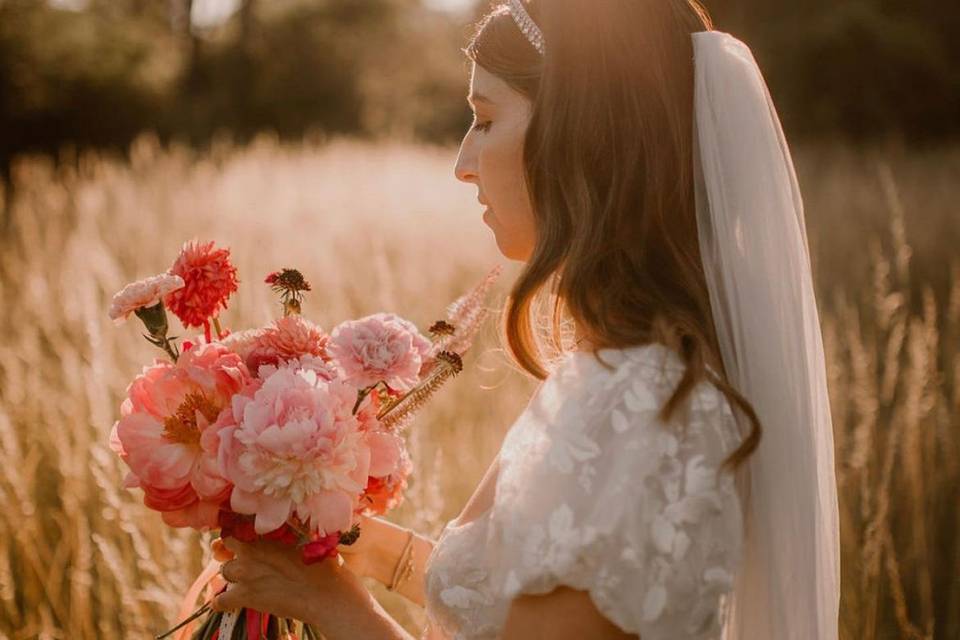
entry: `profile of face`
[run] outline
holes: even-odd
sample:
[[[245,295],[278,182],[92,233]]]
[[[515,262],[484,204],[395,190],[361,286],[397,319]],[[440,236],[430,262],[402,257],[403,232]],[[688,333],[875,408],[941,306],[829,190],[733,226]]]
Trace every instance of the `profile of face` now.
[[[455,167],[455,176],[461,181],[475,184],[478,188],[478,199],[485,207],[482,220],[493,230],[499,251],[508,259],[526,262],[534,249],[535,231],[533,212],[523,174],[523,143],[531,112],[531,102],[501,79],[473,62],[470,90],[467,100],[474,112],[474,121],[462,141]]]

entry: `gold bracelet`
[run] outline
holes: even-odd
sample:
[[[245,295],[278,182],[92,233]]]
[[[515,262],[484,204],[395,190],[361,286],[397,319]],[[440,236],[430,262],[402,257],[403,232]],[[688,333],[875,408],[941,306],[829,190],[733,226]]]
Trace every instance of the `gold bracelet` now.
[[[413,550],[414,532],[411,528],[408,532],[408,537],[394,570],[390,583],[387,587],[388,591],[395,591],[403,581],[411,575],[413,571]]]

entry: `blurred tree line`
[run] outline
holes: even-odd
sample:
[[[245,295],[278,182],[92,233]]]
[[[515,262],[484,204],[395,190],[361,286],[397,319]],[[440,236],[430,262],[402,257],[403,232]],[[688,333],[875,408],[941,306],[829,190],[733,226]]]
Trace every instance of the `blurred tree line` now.
[[[953,0],[703,0],[714,17],[717,29],[732,32],[750,45],[763,71],[788,133],[819,136],[839,134],[856,141],[895,136],[910,144],[938,143],[960,132],[960,2]]]
[[[443,12],[427,9],[417,0],[238,0],[236,11],[222,24],[201,30],[192,23],[193,0],[88,0],[71,5],[40,0],[0,0],[0,164],[7,172],[12,155],[28,151],[55,153],[63,146],[124,149],[140,131],[153,130],[162,138],[203,145],[224,131],[240,142],[268,128],[286,139],[314,131],[326,134],[384,135],[437,141],[454,138],[469,121],[464,99],[468,69],[458,51],[466,32]]]
[[[221,25],[199,29],[190,18],[195,0],[0,0],[0,168],[6,173],[11,156],[26,151],[54,152],[65,144],[123,150],[136,134],[149,128],[166,140],[175,138],[200,146],[224,130],[240,141],[268,128],[286,138],[310,132],[402,137],[438,142],[456,141],[463,133],[471,117],[464,101],[468,67],[458,49],[467,42],[471,21],[491,5],[489,0],[479,0],[465,12],[450,13],[428,8],[419,0],[237,0],[237,8]],[[957,135],[960,124],[960,3],[929,0],[705,0],[719,28],[747,40],[764,70],[789,135],[844,137],[859,141],[894,136],[918,145]]]

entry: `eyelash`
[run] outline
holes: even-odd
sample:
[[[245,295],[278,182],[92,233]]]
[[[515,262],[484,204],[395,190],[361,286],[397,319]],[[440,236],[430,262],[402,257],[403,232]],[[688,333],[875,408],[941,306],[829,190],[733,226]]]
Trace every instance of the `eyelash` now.
[[[472,129],[484,132],[489,130],[490,125],[492,125],[492,121],[488,121],[486,122],[477,122],[473,125]]]

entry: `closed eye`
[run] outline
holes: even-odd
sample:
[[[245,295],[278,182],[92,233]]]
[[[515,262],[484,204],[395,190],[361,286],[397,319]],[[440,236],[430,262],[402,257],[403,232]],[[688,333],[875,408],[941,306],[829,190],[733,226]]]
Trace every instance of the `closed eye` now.
[[[476,130],[484,132],[488,131],[491,125],[492,125],[492,121],[480,122],[475,121],[475,123],[472,128]]]

